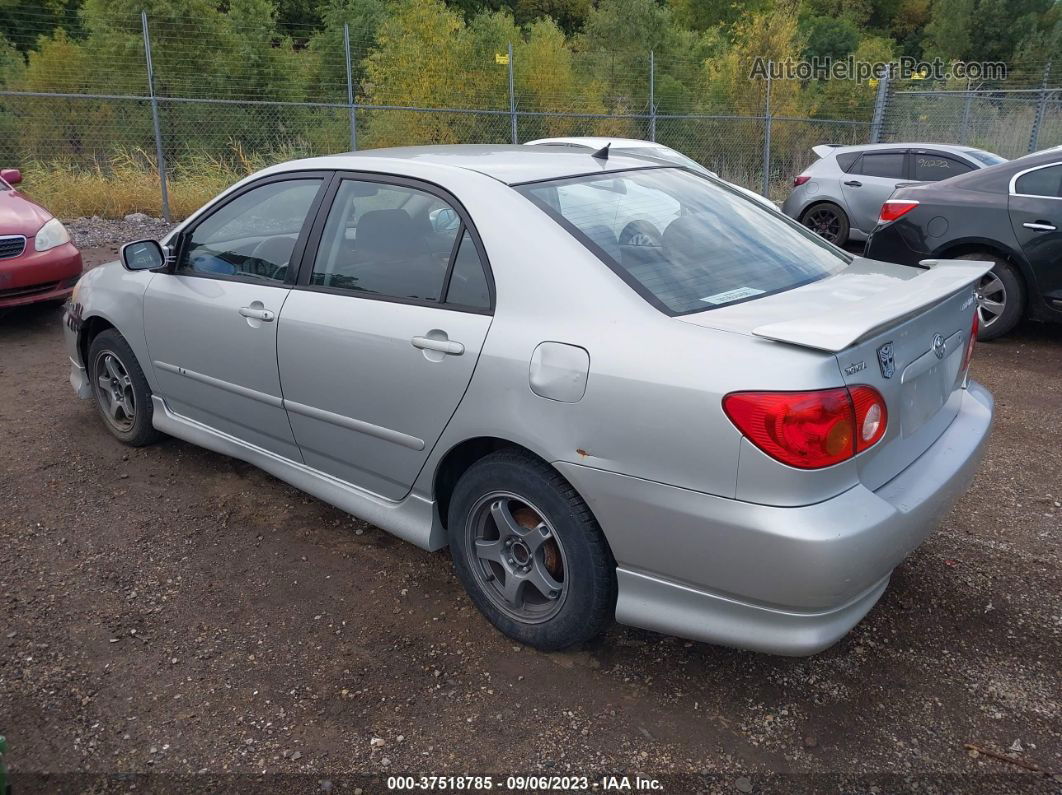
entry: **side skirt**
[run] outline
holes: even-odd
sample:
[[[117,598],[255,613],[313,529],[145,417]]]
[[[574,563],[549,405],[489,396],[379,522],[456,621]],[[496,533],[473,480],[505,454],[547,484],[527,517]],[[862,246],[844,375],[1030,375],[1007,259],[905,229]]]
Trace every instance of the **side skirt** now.
[[[153,396],[153,425],[159,431],[212,451],[248,462],[296,488],[426,550],[434,551],[446,546],[446,533],[438,517],[434,501],[412,493],[400,501],[389,500],[300,463],[285,458],[172,412],[161,397]]]

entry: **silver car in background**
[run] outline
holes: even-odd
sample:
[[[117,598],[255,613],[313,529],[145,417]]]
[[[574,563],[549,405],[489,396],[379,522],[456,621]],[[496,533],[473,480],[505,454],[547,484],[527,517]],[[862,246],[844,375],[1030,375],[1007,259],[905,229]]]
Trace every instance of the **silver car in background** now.
[[[812,149],[819,159],[794,178],[793,188],[781,210],[839,247],[850,241],[864,242],[877,223],[882,205],[900,184],[938,181],[1006,161],[1002,157],[986,151],[969,147],[940,144],[893,143],[853,146],[819,145]]]
[[[716,178],[637,157],[523,146],[454,146],[369,151],[283,163],[246,178],[201,209],[163,240],[127,244],[119,261],[85,274],[66,312],[65,334],[74,390],[94,402],[107,428],[124,443],[143,446],[164,433],[252,463],[298,488],[430,551],[450,547],[456,573],[481,613],[508,636],[542,649],[563,648],[593,638],[613,621],[717,643],[789,655],[811,654],[835,643],[873,607],[898,565],[970,483],[988,436],[993,407],[989,393],[967,377],[976,324],[974,286],[991,263],[946,260],[917,269],[853,257]]]

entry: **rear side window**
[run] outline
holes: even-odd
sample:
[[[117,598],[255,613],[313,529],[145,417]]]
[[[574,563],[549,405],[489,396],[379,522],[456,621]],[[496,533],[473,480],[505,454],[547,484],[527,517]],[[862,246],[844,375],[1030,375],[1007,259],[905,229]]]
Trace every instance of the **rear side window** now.
[[[1014,192],[1021,194],[1049,197],[1062,197],[1062,163],[1026,173],[1017,179]]]
[[[446,297],[447,303],[487,310],[490,306],[490,293],[484,270],[479,255],[469,232],[465,230],[459,245],[452,270]]]
[[[969,172],[974,168],[968,164],[942,154],[923,152],[913,153],[913,170],[912,179],[919,181],[938,181]]]
[[[905,154],[901,152],[891,153],[864,153],[860,161],[854,169],[853,173],[869,176],[897,179],[902,179],[904,175],[904,164]]]
[[[849,172],[852,167],[858,159],[860,154],[859,152],[850,152],[837,155],[836,160],[842,171]]]
[[[561,224],[653,305],[671,315],[692,313],[773,294],[820,279],[847,266],[849,258],[800,226],[770,211],[734,189],[682,169],[654,168],[585,176],[521,186],[515,188]]]

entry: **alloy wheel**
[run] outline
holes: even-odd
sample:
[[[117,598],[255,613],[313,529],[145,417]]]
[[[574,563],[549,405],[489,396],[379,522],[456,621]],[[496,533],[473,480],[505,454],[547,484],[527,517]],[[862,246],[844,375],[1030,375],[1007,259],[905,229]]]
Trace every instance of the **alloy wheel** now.
[[[987,328],[997,321],[1006,308],[1007,294],[1003,281],[994,273],[990,271],[983,276],[978,286],[977,293],[979,323],[982,328]]]
[[[93,369],[95,377],[95,389],[98,401],[108,422],[121,432],[127,432],[134,426],[136,415],[136,406],[132,380],[120,359],[111,351],[105,350],[98,353]]]
[[[513,619],[525,623],[541,623],[554,617],[561,610],[569,589],[566,560],[563,546],[552,525],[542,512],[524,498],[509,492],[493,492],[481,498],[469,513],[465,529],[467,561],[481,589],[496,606]]]
[[[839,237],[841,226],[841,221],[837,213],[827,207],[820,207],[807,214],[804,218],[804,225],[828,241],[836,243]]]

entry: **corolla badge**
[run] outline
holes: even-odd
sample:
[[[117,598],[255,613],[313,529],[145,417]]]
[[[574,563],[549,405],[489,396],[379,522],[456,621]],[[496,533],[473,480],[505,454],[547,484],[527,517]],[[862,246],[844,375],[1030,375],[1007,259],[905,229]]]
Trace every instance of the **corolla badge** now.
[[[877,351],[877,356],[879,365],[883,378],[888,379],[892,378],[895,372],[895,364],[893,348],[893,344],[891,341],[879,347]]]
[[[935,357],[942,360],[945,356],[947,351],[946,348],[946,341],[942,334],[936,333],[933,338],[932,347]]]

